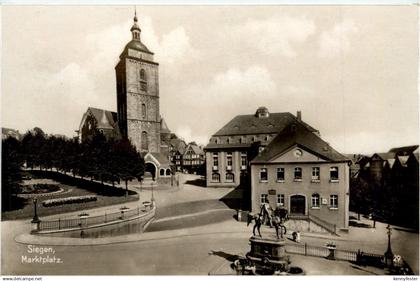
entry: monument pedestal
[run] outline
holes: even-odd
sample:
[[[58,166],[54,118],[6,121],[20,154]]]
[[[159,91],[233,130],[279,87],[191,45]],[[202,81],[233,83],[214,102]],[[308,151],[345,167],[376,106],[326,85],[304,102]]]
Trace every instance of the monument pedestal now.
[[[274,274],[274,272],[287,272],[290,261],[289,257],[285,251],[285,239],[280,239],[262,238],[255,236],[253,236],[249,239],[251,247],[251,251],[247,253],[246,258],[253,262],[256,266],[257,272],[264,274]]]

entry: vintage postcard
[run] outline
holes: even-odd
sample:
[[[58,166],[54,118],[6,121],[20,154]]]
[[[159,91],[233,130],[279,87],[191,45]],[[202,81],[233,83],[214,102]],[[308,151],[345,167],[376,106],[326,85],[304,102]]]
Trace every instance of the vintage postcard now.
[[[120,6],[6,5],[2,6],[2,88],[1,95],[2,159],[1,272],[2,276],[89,275],[219,275],[271,275],[292,276],[341,275],[390,276],[419,274],[419,127],[418,97],[419,26],[417,5],[139,5]]]

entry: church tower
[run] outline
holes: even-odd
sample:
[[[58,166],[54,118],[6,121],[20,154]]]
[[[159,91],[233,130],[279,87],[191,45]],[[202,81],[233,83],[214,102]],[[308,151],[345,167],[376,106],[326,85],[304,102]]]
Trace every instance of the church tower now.
[[[158,63],[154,61],[153,54],[141,41],[141,30],[137,23],[137,17],[135,13],[133,25],[130,30],[132,34],[132,40],[125,47],[115,68],[116,72],[117,90],[117,99],[118,123],[120,131],[123,137],[130,139],[133,144],[140,152],[160,152],[160,125],[159,102],[159,92]]]

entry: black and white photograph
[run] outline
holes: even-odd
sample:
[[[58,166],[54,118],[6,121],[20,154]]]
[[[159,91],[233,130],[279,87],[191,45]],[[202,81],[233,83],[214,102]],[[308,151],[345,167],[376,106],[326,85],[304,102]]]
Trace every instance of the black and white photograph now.
[[[179,4],[153,5],[139,2],[131,4],[21,5],[10,3],[1,6],[1,276],[224,276],[245,275],[296,276],[383,276],[400,280],[417,280],[419,273],[419,7],[415,2],[396,5],[280,4]],[[411,275],[413,279],[396,279],[402,275]]]

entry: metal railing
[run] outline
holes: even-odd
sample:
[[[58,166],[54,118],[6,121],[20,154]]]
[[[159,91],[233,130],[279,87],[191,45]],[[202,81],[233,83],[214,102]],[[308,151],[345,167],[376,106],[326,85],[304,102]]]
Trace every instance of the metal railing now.
[[[38,231],[59,230],[93,226],[116,221],[129,219],[143,214],[147,214],[155,210],[155,206],[151,207],[138,207],[134,209],[125,209],[118,212],[106,213],[102,215],[89,217],[91,216],[77,218],[65,219],[51,220],[53,221],[42,220],[40,221]]]
[[[293,244],[287,243],[285,247],[286,252],[292,254],[297,254],[301,255],[318,257],[322,257],[324,258],[326,257],[331,253],[327,247],[315,246],[308,245],[307,243],[299,244]],[[340,260],[355,262],[357,262],[360,257],[381,260],[383,255],[378,254],[359,252],[359,256],[357,251],[346,250],[342,249],[335,249],[335,259]]]
[[[337,232],[336,225],[328,222],[324,220],[319,218],[319,217],[312,215],[308,215],[309,219],[316,224],[324,228],[330,232],[336,234]]]

